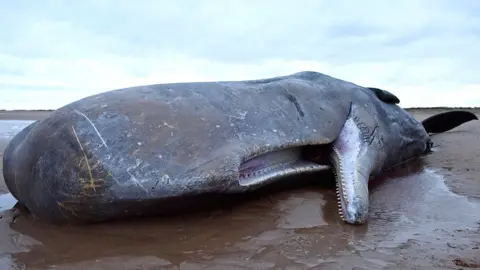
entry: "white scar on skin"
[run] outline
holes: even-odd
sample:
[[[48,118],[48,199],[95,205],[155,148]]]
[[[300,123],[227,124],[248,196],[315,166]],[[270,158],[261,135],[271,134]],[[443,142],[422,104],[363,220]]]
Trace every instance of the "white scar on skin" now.
[[[86,115],[79,111],[75,109],[73,110],[79,115],[83,116],[91,125],[95,131],[102,142],[104,146],[108,148],[107,144],[106,143],[101,135],[94,124]]]

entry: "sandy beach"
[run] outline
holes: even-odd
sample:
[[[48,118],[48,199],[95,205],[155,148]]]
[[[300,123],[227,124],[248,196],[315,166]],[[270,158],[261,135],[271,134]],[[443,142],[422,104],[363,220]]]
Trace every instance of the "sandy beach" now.
[[[480,131],[480,121],[472,121],[453,130],[433,137],[435,146],[432,154],[379,177],[371,190],[370,221],[361,227],[344,224],[338,217],[334,187],[330,186],[307,185],[268,193],[260,193],[243,202],[229,204],[217,209],[188,216],[142,220],[87,226],[54,226],[32,218],[16,209],[0,211],[0,269],[254,269],[459,269],[480,268],[480,144],[478,138]],[[11,125],[12,121],[39,120],[48,116],[49,111],[0,111],[0,128]],[[447,109],[410,109],[411,113],[419,120]],[[9,139],[0,136],[0,152],[6,147]],[[0,194],[7,193],[2,174],[0,181]],[[480,116],[480,109],[469,109]],[[5,130],[0,130],[0,134],[6,134],[10,134]]]

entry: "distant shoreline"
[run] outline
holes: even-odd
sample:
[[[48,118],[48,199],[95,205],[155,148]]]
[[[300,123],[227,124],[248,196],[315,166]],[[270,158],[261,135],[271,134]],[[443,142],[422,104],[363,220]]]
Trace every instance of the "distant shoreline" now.
[[[45,110],[39,109],[32,110],[24,109],[16,109],[12,110],[0,109],[0,113],[5,113],[5,112],[9,113],[22,112],[52,112],[56,110],[50,109],[43,109]]]
[[[420,110],[424,109],[433,110],[437,110],[454,109],[471,109],[476,110],[480,109],[480,107],[466,107],[468,106],[462,107],[445,107],[439,106],[441,107],[405,107],[402,109],[409,110]]]
[[[462,107],[452,107],[441,106],[437,107],[403,107],[403,109],[408,110],[436,110],[457,109],[471,109],[475,110],[480,109],[480,107],[466,107],[468,106]],[[20,113],[25,112],[25,113],[46,112],[52,112],[56,110],[54,109],[36,109],[32,110],[24,109],[16,109],[12,110],[0,109],[0,113]]]

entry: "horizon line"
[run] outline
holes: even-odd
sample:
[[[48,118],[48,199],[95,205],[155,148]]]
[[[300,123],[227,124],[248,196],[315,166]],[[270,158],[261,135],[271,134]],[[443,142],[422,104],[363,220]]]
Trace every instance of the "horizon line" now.
[[[480,109],[480,106],[439,106],[425,107],[421,107],[415,106],[417,107],[401,107],[406,110],[411,109]],[[58,110],[56,109],[0,109],[0,112],[52,112]]]

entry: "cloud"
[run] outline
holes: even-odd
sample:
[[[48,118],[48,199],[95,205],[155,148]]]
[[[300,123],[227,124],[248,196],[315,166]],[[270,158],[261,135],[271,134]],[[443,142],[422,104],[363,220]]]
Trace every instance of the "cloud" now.
[[[400,97],[402,106],[480,106],[480,77],[476,72],[480,67],[480,16],[480,2],[473,0],[454,2],[445,0],[367,1],[272,1],[210,0],[148,1],[104,0],[27,2],[26,0],[4,2],[0,16],[0,109],[55,109],[83,97],[108,90],[135,85],[166,82],[251,79],[282,75],[305,70],[314,70],[362,85],[388,89]]]

